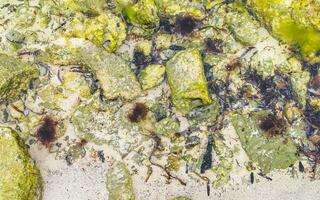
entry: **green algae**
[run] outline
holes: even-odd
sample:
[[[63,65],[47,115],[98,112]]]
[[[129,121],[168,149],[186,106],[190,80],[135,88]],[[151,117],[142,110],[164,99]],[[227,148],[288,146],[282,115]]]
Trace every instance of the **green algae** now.
[[[68,28],[66,32],[66,36],[71,37],[75,37],[87,39],[99,47],[104,47],[107,51],[112,52],[119,48],[125,39],[126,37],[126,25],[121,19],[121,18],[111,13],[105,13],[98,16],[92,18],[88,18],[82,15],[76,17],[68,24]]]
[[[158,9],[154,2],[154,0],[140,0],[135,4],[130,6],[125,10],[125,14],[128,18],[130,22],[131,23],[142,28],[146,30],[154,29],[159,25],[160,19],[158,16]]]
[[[24,146],[23,142],[19,139],[18,134],[9,128],[0,127],[0,169],[0,200],[41,200],[42,194],[42,182],[39,170],[37,169],[35,165],[30,158]]]
[[[139,81],[141,84],[143,90],[147,90],[152,88],[158,85],[164,80],[165,68],[164,66],[157,64],[152,64],[143,69],[143,70],[139,76]]]
[[[130,100],[134,99],[141,94],[142,90],[137,78],[130,67],[128,62],[118,56],[114,54],[103,51],[99,48],[93,47],[92,45],[88,44],[91,48],[90,49],[86,48],[73,47],[71,46],[62,48],[58,46],[52,46],[46,49],[46,50],[43,54],[39,56],[39,62],[49,63],[57,65],[79,65],[89,70],[95,74],[100,84],[103,91],[104,96],[108,99],[113,99],[122,98],[126,100]],[[89,56],[93,54],[96,56]]]
[[[261,117],[261,115],[266,115],[266,112],[259,113],[251,113],[250,115],[242,113],[235,113],[231,114],[231,120],[234,127],[238,135],[244,149],[249,157],[251,161],[256,162],[263,173],[267,173],[275,169],[284,169],[288,167],[292,164],[299,158],[297,154],[297,148],[291,137],[287,135],[280,135],[268,138],[265,134],[259,127],[259,120]]]
[[[204,73],[203,65],[202,61],[201,56],[198,50],[194,49],[187,49],[179,52],[172,58],[167,62],[166,67],[167,80],[172,92],[172,102],[181,113],[186,114],[190,112],[192,108],[196,107],[200,105],[206,105],[211,104],[212,100],[208,92],[206,80]]]
[[[135,195],[133,187],[133,183],[132,178],[129,171],[126,166],[123,162],[117,161],[109,170],[108,168],[107,177],[107,188],[109,192],[108,199],[113,200],[136,200]]]
[[[320,10],[316,8],[320,4],[315,1],[305,0],[300,1],[297,3],[294,1],[287,3],[283,0],[263,1],[255,0],[247,1],[247,6],[255,12],[261,22],[265,24],[270,27],[273,34],[280,39],[292,45],[296,45],[300,48],[302,56],[306,59],[311,62],[315,62],[319,61],[317,54],[320,50],[320,24],[317,20],[317,16],[320,14]],[[306,18],[311,18],[307,20]],[[304,15],[304,17],[300,16]]]
[[[7,101],[11,101],[16,99],[20,96],[22,92],[28,89],[30,81],[38,77],[39,75],[38,69],[22,62],[13,57],[11,57],[5,54],[0,54],[0,102]]]

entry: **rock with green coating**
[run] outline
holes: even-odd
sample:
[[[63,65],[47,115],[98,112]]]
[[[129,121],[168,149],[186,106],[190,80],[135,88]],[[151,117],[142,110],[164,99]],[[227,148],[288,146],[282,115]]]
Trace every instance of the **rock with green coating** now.
[[[165,68],[164,66],[157,64],[153,64],[148,66],[140,73],[139,80],[141,84],[143,90],[147,90],[152,88],[158,85],[164,80]]]
[[[256,162],[263,173],[267,173],[274,169],[284,169],[295,163],[298,158],[297,153],[297,149],[296,145],[290,136],[285,134],[281,135],[277,135],[272,137],[267,137],[265,132],[259,127],[260,119],[261,115],[267,114],[258,112],[256,113],[251,113],[250,115],[242,113],[235,113],[231,114],[231,120],[234,127],[240,139],[242,146],[246,152],[249,157],[251,161]]]
[[[41,200],[42,196],[42,181],[39,170],[36,167],[30,158],[26,150],[25,150],[23,142],[21,142],[16,132],[8,128],[0,127],[0,182],[0,200]]]
[[[99,145],[103,144],[107,144],[117,151],[121,154],[124,155],[128,153],[138,146],[139,146],[143,139],[142,134],[145,134],[136,124],[132,123],[128,120],[128,113],[118,102],[114,102],[106,104],[104,104],[99,100],[98,96],[94,96],[91,100],[80,106],[76,109],[71,118],[71,121],[75,128],[75,132],[79,138],[82,138],[95,143]]]
[[[311,62],[319,62],[320,60],[318,53],[320,50],[320,22],[319,18],[320,12],[320,2],[312,0],[302,0],[296,1],[276,0],[267,1],[255,0],[248,0],[247,3],[248,8],[254,10],[255,13],[259,20],[271,28],[272,33],[277,37],[286,42],[292,45],[298,45],[304,58]]]
[[[28,89],[31,80],[37,78],[39,75],[38,69],[34,67],[28,65],[20,61],[13,57],[11,57],[5,54],[0,54],[0,102],[11,100],[13,100],[20,96],[22,91]]]
[[[109,193],[108,199],[111,200],[136,200],[134,191],[132,178],[129,171],[124,163],[120,162],[116,162],[108,171],[107,176],[107,189]]]
[[[246,10],[242,7],[240,7],[235,4],[231,4],[231,5],[227,7],[226,20],[227,25],[229,29],[237,40],[243,44],[249,46],[253,46],[259,41],[263,39],[261,33],[262,29],[258,22],[255,21],[250,15],[247,10]]]
[[[168,61],[166,65],[166,71],[169,87],[170,85],[171,91],[172,101],[175,106],[182,114],[186,114],[190,112],[192,108],[196,107],[200,105],[206,105],[211,104],[212,100],[208,92],[207,84],[206,80],[202,61],[201,56],[199,51],[195,49],[186,49],[188,50],[181,51]]]
[[[39,56],[39,62],[43,62],[52,64],[57,65],[79,65],[93,72],[96,76],[99,81],[105,97],[108,99],[113,99],[122,98],[126,100],[132,100],[141,94],[142,90],[137,78],[130,67],[128,62],[116,55],[111,53],[106,52],[101,49],[96,47],[93,45],[88,44],[88,47],[82,48],[75,46],[52,46],[46,49],[46,50],[43,54]]]
[[[193,1],[187,0],[154,0],[161,14],[167,16],[186,15],[192,16],[196,19],[200,20],[204,18],[205,17],[205,13],[204,9],[202,5],[203,2],[200,0],[191,0]]]
[[[292,73],[290,77],[292,88],[297,96],[299,102],[304,106],[306,105],[306,96],[308,88],[308,84],[310,79],[310,75],[309,73],[305,71],[300,71],[302,72]]]
[[[154,29],[154,28],[158,27],[160,20],[160,19],[158,15],[158,9],[154,2],[154,0],[140,0],[135,4],[126,8],[125,13],[131,23],[140,27],[146,30]]]
[[[105,13],[95,17],[89,18],[82,15],[78,15],[72,20],[68,26],[68,29],[66,33],[67,36],[87,39],[96,45],[105,49],[110,52],[114,51],[120,47],[126,37],[126,25],[121,19],[121,18],[111,13]]]
[[[177,120],[170,118],[167,118],[163,119],[155,125],[155,127],[156,133],[169,137],[173,136],[175,133],[179,131],[180,126]]]
[[[67,9],[71,10],[75,12],[81,12],[85,14],[92,15],[99,13],[103,11],[103,7],[105,3],[105,1],[103,0],[58,0],[59,3],[63,9]]]
[[[120,57],[114,54],[104,54],[100,56],[101,60],[95,66],[95,62],[90,65],[94,70],[104,92],[103,91],[104,96],[108,99],[114,99],[120,97],[125,98],[123,99],[131,100],[135,98],[141,94],[141,87],[135,75],[127,62]]]

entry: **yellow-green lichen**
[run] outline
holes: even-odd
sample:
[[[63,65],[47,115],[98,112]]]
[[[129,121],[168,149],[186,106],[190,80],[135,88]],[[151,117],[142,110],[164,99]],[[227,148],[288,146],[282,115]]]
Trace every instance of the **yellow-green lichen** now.
[[[108,168],[107,177],[107,188],[109,193],[108,198],[108,199],[113,200],[136,200],[134,191],[132,178],[129,171],[126,166],[123,162],[117,161],[109,170]]]
[[[92,18],[88,18],[82,15],[76,15],[72,21],[68,24],[68,28],[65,36],[82,38],[86,39],[90,41],[96,45],[105,49],[110,52],[114,51],[119,48],[126,37],[126,25],[121,19],[121,18],[111,13],[105,13],[98,16]]]
[[[25,149],[22,141],[18,138],[18,134],[9,128],[0,127],[0,180],[0,200],[41,200],[42,196],[42,181],[39,170],[38,170]]]
[[[267,137],[264,132],[264,131],[260,129],[259,125],[261,116],[267,114],[264,112],[259,112],[257,113],[251,113],[250,115],[242,113],[235,113],[231,114],[231,120],[234,127],[244,149],[248,155],[251,161],[257,163],[260,169],[263,173],[267,173],[274,169],[282,169],[286,168],[295,162],[298,158],[296,145],[291,138],[291,137],[285,134],[283,135],[278,135],[271,137]]]
[[[202,19],[205,17],[205,13],[202,5],[202,1],[200,0],[155,0],[155,2],[159,9],[161,14],[165,15],[166,16],[187,15],[191,16],[197,19]]]
[[[23,91],[28,89],[31,80],[37,78],[39,75],[38,69],[22,62],[13,57],[11,57],[5,54],[0,54],[0,102],[13,100],[17,98],[21,95]]]
[[[154,2],[154,0],[140,0],[135,4],[125,9],[125,14],[128,18],[130,22],[131,23],[142,28],[146,30],[155,29],[159,24],[160,20],[158,16],[158,9]]]
[[[158,85],[164,80],[165,68],[164,66],[157,64],[153,64],[148,66],[140,73],[139,80],[141,84],[143,90],[147,90],[152,88]]]
[[[168,83],[171,89],[172,102],[176,107],[182,114],[186,114],[190,112],[194,107],[201,105],[206,105],[211,104],[212,100],[208,92],[206,80],[204,73],[203,65],[200,53],[197,49],[188,49],[187,50],[181,51],[168,61],[166,65],[166,71]]]
[[[317,16],[320,15],[319,2],[312,0],[289,1],[281,0],[264,1],[256,0],[250,0],[246,2],[250,9],[254,10],[260,21],[270,27],[272,32],[275,36],[288,43],[292,45],[297,45],[301,50],[301,52],[304,58],[312,62],[317,62],[320,58],[316,55],[320,50],[320,26],[319,21]]]

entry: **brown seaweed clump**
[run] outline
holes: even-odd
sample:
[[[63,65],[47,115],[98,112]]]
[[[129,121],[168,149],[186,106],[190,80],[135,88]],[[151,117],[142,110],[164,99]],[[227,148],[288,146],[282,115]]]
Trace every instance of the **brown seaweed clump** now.
[[[286,125],[284,120],[272,114],[270,114],[266,116],[266,117],[261,120],[259,125],[260,129],[266,132],[268,137],[270,138],[278,135],[282,135],[286,129]]]
[[[42,121],[37,130],[36,131],[36,137],[44,146],[49,147],[51,143],[57,140],[57,127],[58,123],[56,120],[49,116],[45,116],[42,120]]]
[[[188,16],[178,16],[175,22],[175,30],[176,32],[181,34],[182,35],[187,35],[193,32],[194,30],[197,26],[198,21],[192,17],[187,15]]]
[[[145,119],[147,115],[149,110],[147,106],[143,103],[136,103],[133,108],[131,112],[128,115],[129,120],[134,123],[137,123]]]

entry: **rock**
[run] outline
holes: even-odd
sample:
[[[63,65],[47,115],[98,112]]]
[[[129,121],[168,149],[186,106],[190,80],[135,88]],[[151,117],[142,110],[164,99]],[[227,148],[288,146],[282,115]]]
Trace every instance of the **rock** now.
[[[19,139],[17,133],[10,129],[4,127],[0,127],[0,178],[0,200],[42,200],[42,181],[40,173],[33,162],[30,158],[27,151],[25,150],[23,142]]]
[[[39,76],[39,72],[37,68],[33,67],[21,62],[15,58],[9,56],[5,54],[0,54],[0,102],[9,101],[17,99],[21,94],[22,91],[28,89],[31,80],[36,78]]]
[[[182,114],[186,114],[190,112],[192,108],[196,107],[200,105],[206,105],[211,104],[212,100],[208,92],[207,84],[206,80],[202,61],[201,56],[198,50],[194,49],[188,49],[179,52],[172,58],[167,62],[166,67],[166,71],[167,75],[168,83],[171,89],[172,102],[175,106]]]
[[[129,171],[124,163],[120,162],[117,162],[108,170],[107,175],[107,187],[109,194],[108,199],[111,200],[135,200],[135,195],[133,187],[133,183],[132,178]]]

